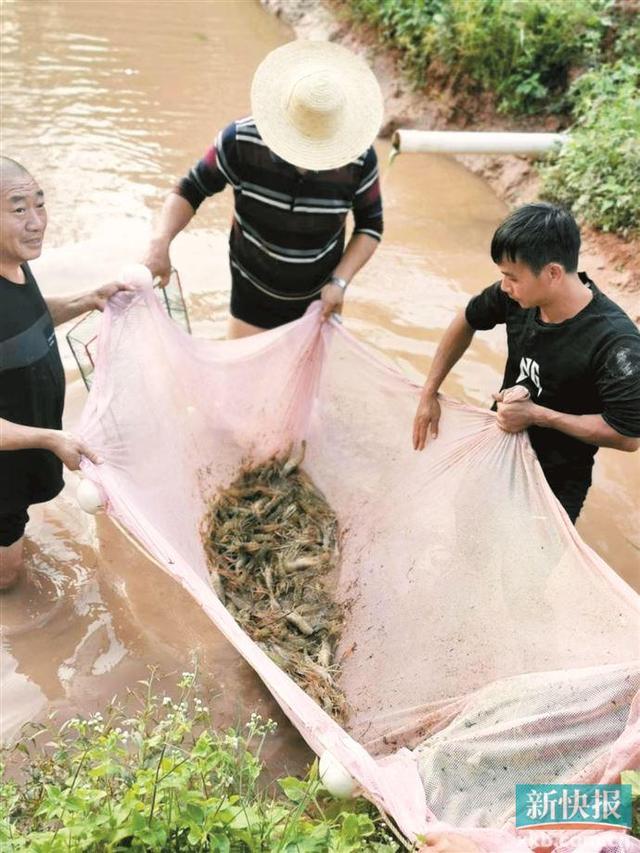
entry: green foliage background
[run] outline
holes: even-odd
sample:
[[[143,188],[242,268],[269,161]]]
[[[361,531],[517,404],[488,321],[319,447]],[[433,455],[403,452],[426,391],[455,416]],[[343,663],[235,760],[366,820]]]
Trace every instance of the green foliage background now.
[[[373,25],[381,41],[397,50],[406,71],[419,86],[445,78],[461,91],[493,93],[498,111],[513,116],[558,116],[573,122],[570,145],[558,156],[552,156],[552,168],[545,172],[544,193],[572,208],[579,217],[593,226],[627,236],[640,230],[638,203],[640,192],[638,164],[639,120],[640,20],[631,5],[621,0],[343,0],[343,6],[352,18]]]
[[[630,784],[632,787],[632,826],[631,835],[640,839],[640,771],[630,771],[624,771],[621,775],[621,784]]]
[[[542,190],[546,197],[571,207],[578,217],[606,231],[617,232],[625,236],[637,233],[640,227],[640,62],[620,62],[583,74],[570,90],[574,103],[574,124],[568,141],[542,170],[543,181]]]
[[[425,84],[429,67],[435,61],[455,76],[466,75],[469,83],[496,94],[500,111],[512,113],[530,113],[556,111],[566,106],[566,91],[572,67],[587,65],[596,61],[611,20],[606,0],[441,0],[349,0],[348,4],[354,16],[376,26],[382,39],[400,51],[405,68],[419,84]]]

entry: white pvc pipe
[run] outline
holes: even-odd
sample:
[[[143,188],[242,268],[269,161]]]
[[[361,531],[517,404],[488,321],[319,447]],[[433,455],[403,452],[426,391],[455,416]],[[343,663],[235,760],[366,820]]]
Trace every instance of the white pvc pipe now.
[[[393,135],[392,144],[398,153],[437,153],[460,154],[518,154],[523,155],[543,153],[566,142],[569,135],[558,133],[529,133],[481,131],[473,132],[443,131],[427,131],[399,129]]]

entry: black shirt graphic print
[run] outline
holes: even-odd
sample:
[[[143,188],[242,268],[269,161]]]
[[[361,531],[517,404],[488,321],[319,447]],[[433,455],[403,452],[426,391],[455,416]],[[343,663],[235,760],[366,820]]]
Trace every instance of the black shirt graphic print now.
[[[65,387],[65,378],[50,314],[29,266],[24,263],[25,284],[18,284],[0,276],[0,418],[26,426],[55,429],[61,429]],[[62,464],[56,455],[44,449],[27,449],[14,451],[0,450],[0,514],[7,514],[26,509],[31,504],[49,500],[57,495],[63,487]]]
[[[581,282],[593,292],[593,298],[577,315],[561,323],[547,323],[541,320],[539,308],[524,309],[501,290],[498,281],[470,300],[466,310],[466,321],[476,330],[489,329],[502,322],[507,326],[508,356],[502,385],[503,389],[519,384],[527,387],[534,402],[553,410],[577,415],[600,414],[609,425],[623,436],[640,437],[640,334],[631,319],[584,274],[580,273]],[[531,426],[527,432],[551,487],[562,502],[561,492],[570,492],[572,502],[578,499],[582,502],[590,485],[593,460],[598,448],[556,430]]]

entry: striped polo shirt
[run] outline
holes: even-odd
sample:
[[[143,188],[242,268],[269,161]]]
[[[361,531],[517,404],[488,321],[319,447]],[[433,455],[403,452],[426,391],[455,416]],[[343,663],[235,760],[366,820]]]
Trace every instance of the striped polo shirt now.
[[[278,299],[293,299],[312,296],[318,293],[341,259],[344,248],[347,213],[353,211],[355,225],[354,233],[364,233],[379,241],[383,230],[382,208],[376,155],[372,146],[359,158],[338,169],[300,173],[294,166],[275,155],[264,143],[253,119],[249,117],[232,123],[223,129],[203,157],[174,188],[196,210],[205,198],[221,191],[229,184],[234,188],[235,208],[229,243],[232,273],[242,276],[262,291]]]

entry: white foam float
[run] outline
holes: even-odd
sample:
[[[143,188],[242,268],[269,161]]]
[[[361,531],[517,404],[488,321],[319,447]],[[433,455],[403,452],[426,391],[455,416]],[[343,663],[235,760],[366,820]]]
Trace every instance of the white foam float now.
[[[322,754],[319,760],[319,776],[323,785],[332,796],[341,799],[347,799],[354,796],[357,790],[357,783],[330,751],[325,750]]]
[[[101,488],[95,483],[89,479],[83,478],[79,483],[76,494],[77,501],[81,509],[90,514],[94,515],[101,511],[104,507],[105,499]]]

